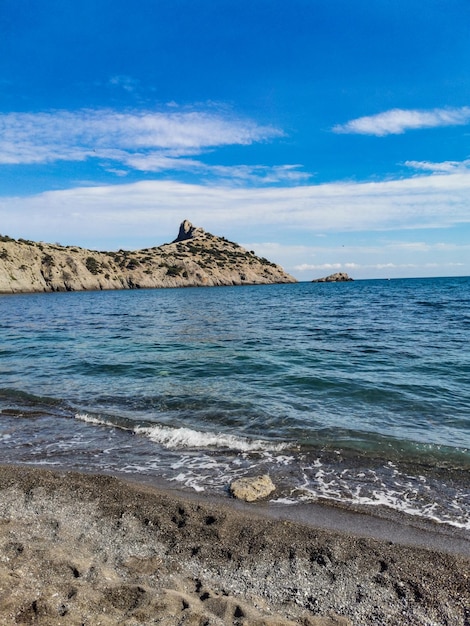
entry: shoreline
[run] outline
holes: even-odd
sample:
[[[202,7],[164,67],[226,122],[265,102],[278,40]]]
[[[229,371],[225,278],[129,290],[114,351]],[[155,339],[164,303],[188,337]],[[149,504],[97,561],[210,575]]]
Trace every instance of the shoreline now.
[[[289,504],[268,500],[264,500],[248,503],[237,499],[228,494],[224,496],[192,491],[174,487],[172,483],[153,477],[113,473],[108,474],[132,486],[139,487],[145,486],[173,497],[201,503],[233,509],[246,516],[282,522],[292,522],[311,528],[349,534],[359,539],[371,539],[396,543],[414,548],[422,547],[470,558],[470,533],[465,529],[400,512],[392,509],[376,507],[368,508],[337,502],[297,502]]]
[[[470,555],[446,545],[441,532],[436,543],[425,542],[426,531],[417,531],[424,545],[408,545],[410,537],[395,535],[398,524],[382,519],[379,525],[382,538],[371,537],[371,526],[360,525],[361,514],[319,506],[313,516],[297,510],[289,520],[287,507],[280,508],[183,494],[140,482],[104,475],[0,465],[0,624],[164,624],[211,624],[342,626],[446,624],[460,626],[470,621]],[[331,519],[336,519],[336,528],[331,527]]]

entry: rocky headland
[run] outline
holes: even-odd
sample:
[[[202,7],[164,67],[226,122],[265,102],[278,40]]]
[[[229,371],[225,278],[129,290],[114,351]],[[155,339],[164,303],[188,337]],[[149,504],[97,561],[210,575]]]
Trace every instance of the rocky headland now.
[[[325,277],[312,280],[311,282],[317,283],[324,282],[350,282],[354,280],[346,273],[342,272],[338,272]]]
[[[65,246],[0,236],[0,293],[15,293],[176,287],[292,283],[297,281],[279,266],[228,240],[211,234],[185,220],[181,224],[177,238],[171,243],[135,251],[100,252],[73,246]]]

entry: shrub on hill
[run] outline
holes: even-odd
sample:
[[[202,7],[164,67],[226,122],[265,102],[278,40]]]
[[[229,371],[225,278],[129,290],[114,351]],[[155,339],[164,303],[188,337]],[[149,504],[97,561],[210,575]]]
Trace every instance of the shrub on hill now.
[[[99,263],[94,257],[90,256],[86,258],[85,264],[88,270],[91,273],[95,275],[101,272],[101,268]]]

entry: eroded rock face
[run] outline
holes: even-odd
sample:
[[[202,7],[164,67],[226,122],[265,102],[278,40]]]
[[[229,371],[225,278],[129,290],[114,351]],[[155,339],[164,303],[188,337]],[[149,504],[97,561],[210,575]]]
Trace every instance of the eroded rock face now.
[[[230,490],[233,496],[244,501],[251,502],[266,498],[268,496],[275,490],[275,486],[268,474],[255,477],[247,477],[238,479],[232,482],[230,486]]]
[[[292,283],[297,281],[277,265],[246,250],[237,244],[211,234],[185,220],[181,225],[177,239],[171,243],[135,251],[100,252],[77,247],[33,242],[22,239],[16,240],[0,235],[0,293],[94,290],[257,284]]]
[[[312,280],[312,282],[349,282],[354,280],[350,277],[349,277],[347,273],[342,272],[338,272],[322,278]]]

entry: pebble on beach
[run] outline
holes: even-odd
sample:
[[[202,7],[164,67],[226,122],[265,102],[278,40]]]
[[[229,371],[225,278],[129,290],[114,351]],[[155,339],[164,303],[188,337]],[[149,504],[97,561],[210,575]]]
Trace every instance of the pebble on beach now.
[[[230,491],[235,498],[243,500],[247,502],[253,502],[267,497],[275,490],[275,486],[268,474],[259,476],[241,478],[233,481],[230,486]]]

